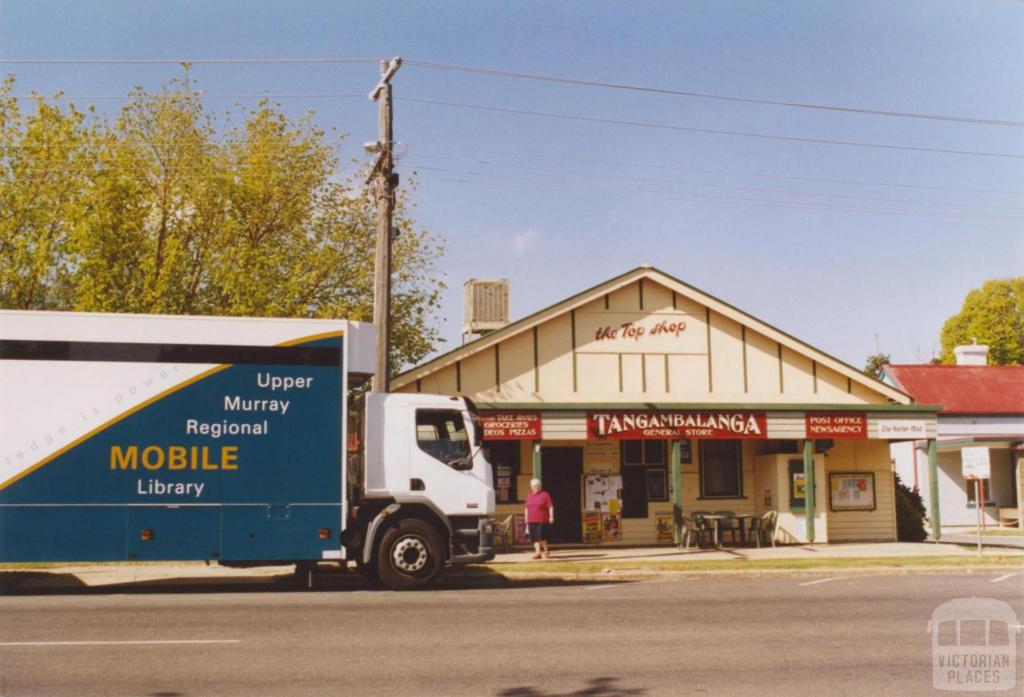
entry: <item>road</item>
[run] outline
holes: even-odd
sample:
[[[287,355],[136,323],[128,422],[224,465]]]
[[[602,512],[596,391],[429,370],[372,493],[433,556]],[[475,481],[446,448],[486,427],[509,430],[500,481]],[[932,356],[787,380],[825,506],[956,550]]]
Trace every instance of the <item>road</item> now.
[[[398,593],[342,587],[311,592],[178,589],[110,594],[21,595],[0,598],[0,664],[3,696],[140,695],[151,697],[210,695],[383,695],[543,697],[569,696],[744,695],[933,695],[928,621],[935,607],[955,597],[993,597],[1010,603],[1019,618],[1024,618],[1022,575],[989,574],[832,577],[697,578],[614,583],[532,585]]]

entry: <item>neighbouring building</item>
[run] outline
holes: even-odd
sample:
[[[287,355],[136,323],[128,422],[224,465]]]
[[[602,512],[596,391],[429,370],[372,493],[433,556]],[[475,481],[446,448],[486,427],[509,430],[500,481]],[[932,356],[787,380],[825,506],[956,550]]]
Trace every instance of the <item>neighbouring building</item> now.
[[[484,416],[484,436],[495,477],[499,515],[520,515],[531,476],[540,477],[556,503],[556,539],[565,542],[643,544],[674,541],[683,513],[726,510],[750,516],[778,510],[780,541],[893,541],[896,537],[894,477],[889,447],[894,440],[935,439],[937,407],[916,404],[909,395],[696,288],[651,267],[639,267],[492,332],[402,374],[393,380],[393,390],[465,395],[475,401]]]
[[[937,421],[937,482],[933,489],[927,463],[928,442],[921,440],[893,444],[892,451],[898,473],[904,482],[921,490],[928,510],[933,511],[933,497],[937,491],[942,524],[946,526],[973,526],[978,524],[978,491],[984,491],[982,510],[986,524],[1011,523],[1024,526],[1024,366],[986,366],[987,347],[975,345],[956,347],[957,365],[886,365],[883,370],[882,379],[914,397],[916,401],[943,406]],[[990,477],[980,480],[980,487],[963,476],[963,459],[966,448],[975,451],[980,448],[987,449]]]

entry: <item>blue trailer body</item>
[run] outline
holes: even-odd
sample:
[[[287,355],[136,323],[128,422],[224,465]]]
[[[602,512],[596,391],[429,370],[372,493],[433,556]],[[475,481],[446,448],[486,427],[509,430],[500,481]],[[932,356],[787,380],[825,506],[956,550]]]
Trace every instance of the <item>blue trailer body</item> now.
[[[38,412],[52,399],[54,412],[64,409],[44,434],[7,449],[4,480],[0,485],[0,561],[97,561],[158,560],[287,561],[343,559],[340,537],[345,520],[345,335],[339,330],[269,345],[126,341],[89,341],[0,338],[0,361],[11,376],[22,369],[43,375],[50,365],[64,377],[75,370],[114,372],[118,366],[142,364],[159,389],[135,405],[123,389],[124,409],[73,438],[73,419],[62,400],[77,390],[54,383],[40,384],[36,394],[6,394],[4,410],[30,400]],[[45,454],[47,439],[59,441],[63,437],[71,442]],[[114,386],[109,394],[95,395],[96,402],[117,398]],[[81,419],[89,421],[88,406],[82,407]],[[16,440],[20,434],[6,432],[3,437]]]

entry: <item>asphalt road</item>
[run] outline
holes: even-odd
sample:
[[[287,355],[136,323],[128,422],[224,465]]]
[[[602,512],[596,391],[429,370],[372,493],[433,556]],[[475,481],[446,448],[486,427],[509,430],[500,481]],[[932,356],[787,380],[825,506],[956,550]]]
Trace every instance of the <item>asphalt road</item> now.
[[[137,695],[153,697],[208,695],[414,695],[534,697],[570,696],[739,695],[932,695],[932,654],[927,626],[933,610],[948,599],[973,596],[990,597],[1009,602],[1019,618],[1024,618],[1023,575],[989,574],[842,577],[698,578],[617,583],[539,585],[397,593],[347,588],[308,592],[167,591],[112,594],[19,595],[0,598],[0,692],[4,695]]]

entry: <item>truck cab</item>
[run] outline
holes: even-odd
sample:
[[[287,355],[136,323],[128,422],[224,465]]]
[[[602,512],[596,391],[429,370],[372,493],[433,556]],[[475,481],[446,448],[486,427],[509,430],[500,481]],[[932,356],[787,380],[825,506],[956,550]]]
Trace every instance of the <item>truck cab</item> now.
[[[486,561],[493,558],[490,517],[494,512],[495,502],[491,467],[482,454],[482,430],[475,406],[465,398],[418,394],[387,394],[370,392],[364,396],[363,423],[356,427],[363,437],[363,461],[351,457],[349,481],[355,483],[351,492],[353,525],[344,539],[348,553],[367,574],[372,574],[388,585],[398,587],[429,585],[444,566]]]

